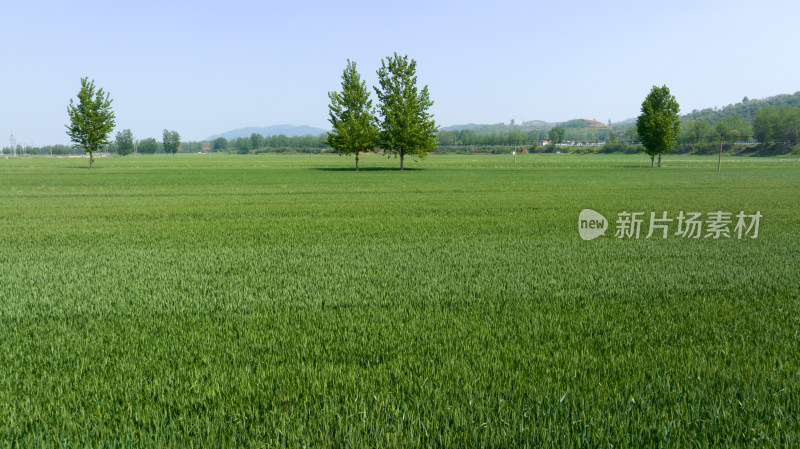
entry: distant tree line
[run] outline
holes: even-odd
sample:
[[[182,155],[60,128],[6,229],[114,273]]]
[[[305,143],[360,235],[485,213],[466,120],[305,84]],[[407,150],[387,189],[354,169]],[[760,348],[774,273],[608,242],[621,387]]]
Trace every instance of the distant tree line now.
[[[695,110],[681,118],[680,129],[673,152],[706,154],[719,150],[721,143],[726,150],[742,143],[758,142],[762,146],[773,148],[775,153],[786,152],[800,145],[800,91],[792,95],[780,95],[760,100],[751,100],[746,97],[739,103],[722,108]],[[568,142],[575,146],[603,143],[602,152],[639,152],[639,138],[634,125],[620,125],[597,127],[587,126],[585,120],[572,120],[548,129],[531,129],[525,126],[489,125],[481,129],[439,130],[436,136],[439,152],[469,153],[474,152],[507,152],[514,148],[536,151],[554,151],[553,143]],[[164,141],[153,138],[135,139],[130,130],[125,129],[117,133],[116,139],[96,148],[101,152],[120,155],[139,154],[192,153],[216,151],[241,153],[284,152],[300,152],[315,153],[334,151],[328,143],[328,134],[289,137],[284,135],[264,136],[255,133],[250,136],[228,140],[221,137],[208,142],[181,142],[165,129],[165,137],[171,142],[178,140],[177,146],[171,143],[165,147]],[[73,146],[56,144],[43,146],[19,145],[3,147],[0,151],[3,155],[79,155],[86,151],[79,143]],[[537,147],[546,140],[552,144],[541,148]]]
[[[758,141],[766,143],[800,144],[800,107],[786,105],[778,107],[767,106],[758,110],[753,120],[753,128],[754,136]]]
[[[697,115],[688,114],[682,118],[680,132],[673,152],[680,153],[710,154],[718,150],[721,140],[726,152],[739,142],[756,142],[776,148],[775,152],[786,152],[788,148],[800,145],[800,107],[783,105],[779,106],[764,106],[757,110],[751,122],[739,116],[729,115],[720,118],[713,123],[703,119],[692,119]],[[526,148],[530,151],[553,151],[552,147],[539,148],[540,142],[552,140],[551,130],[524,130],[517,127],[509,127],[505,130],[482,132],[471,130],[438,130],[438,152],[467,153],[479,152],[502,153],[510,151],[515,147],[519,149]],[[221,137],[208,142],[180,142],[177,153],[216,152],[254,153],[273,152],[319,153],[333,150],[327,143],[327,134],[288,137],[284,135],[264,136],[255,133],[250,136],[228,140]],[[563,141],[580,144],[603,143],[602,153],[634,153],[639,151],[639,139],[634,126],[601,130],[564,127]],[[128,130],[122,130],[114,141],[102,148],[102,152],[122,155],[133,154],[134,145],[138,154],[165,154],[163,142],[153,138],[135,140]],[[41,146],[15,145],[17,155],[78,155],[83,153],[82,147],[57,144]],[[7,146],[1,149],[3,155],[15,154],[14,148]]]
[[[4,155],[11,155],[15,154],[20,155],[67,155],[82,154],[82,150],[69,145],[56,144],[58,145],[37,146],[23,145],[8,146],[4,147],[0,151]]]
[[[712,115],[695,113],[683,116],[680,125],[680,131],[675,139],[676,143],[671,152],[709,154],[719,151],[721,144],[725,151],[741,147],[758,145],[753,149],[767,155],[785,153],[800,145],[800,107],[787,104],[772,106],[758,100],[747,101],[758,107],[753,114],[752,120],[733,114],[714,116],[713,122],[704,118]],[[558,125],[548,130],[525,130],[512,126],[492,127],[490,132],[482,132],[470,129],[460,130],[441,130],[438,135],[440,152],[485,152],[498,153],[507,152],[516,147],[526,148],[530,151],[556,151],[552,144],[566,142],[574,146],[584,146],[599,143],[603,144],[600,153],[636,153],[641,151],[640,138],[635,126],[616,126],[604,128],[578,128],[584,120],[577,120]],[[770,103],[780,98],[789,101],[800,97],[799,93],[792,96],[785,95],[769,98]],[[541,148],[536,147],[545,140],[551,144]],[[727,110],[738,110],[739,103]]]
[[[247,137],[241,137],[229,140],[223,137],[219,137],[211,141],[209,144],[211,151],[220,152],[233,152],[241,154],[255,153],[274,152],[279,153],[284,152],[319,153],[331,148],[327,143],[327,134],[314,135],[294,136],[290,137],[282,134],[269,136],[264,136],[258,133],[254,133]]]
[[[700,110],[694,110],[683,117],[684,121],[692,121],[701,120],[713,125],[727,116],[732,115],[740,116],[749,123],[753,123],[759,110],[765,107],[771,106],[777,108],[784,106],[800,107],[800,91],[790,95],[788,94],[777,95],[763,99],[754,99],[752,100],[745,96],[740,103],[732,104],[722,108],[708,108]]]
[[[770,147],[773,153],[786,153],[796,146],[800,145],[800,107],[783,105],[781,106],[764,106],[757,110],[753,117],[752,123],[739,115],[726,115],[713,124],[705,120],[684,119],[681,124],[681,131],[675,151],[705,154],[715,151],[722,144],[726,150],[738,143],[756,144],[760,147]]]
[[[459,130],[440,130],[438,134],[439,147],[476,146],[486,147],[499,146],[523,146],[534,147],[545,141],[555,140],[559,143],[564,142],[601,143],[606,141],[612,135],[616,135],[618,139],[625,139],[631,133],[625,134],[625,130],[633,128],[629,127],[620,128],[619,134],[613,128],[570,128],[562,125],[558,125],[548,130],[524,130],[518,127],[510,127],[505,130],[489,132],[479,132],[471,129]],[[557,138],[551,134],[552,129],[556,129]]]
[[[231,152],[244,154],[252,152],[258,153],[267,152],[279,152],[317,153],[330,151],[331,147],[326,143],[327,134],[288,137],[284,135],[278,135],[265,137],[259,134],[228,140],[222,137],[209,141],[182,141],[176,146],[165,148],[163,140],[158,140],[154,138],[135,139],[128,129],[119,132],[116,139],[99,150],[104,153],[117,154],[123,156],[135,154],[143,155],[162,154],[172,154],[173,149],[178,153],[219,152]],[[85,153],[80,146],[59,145],[32,146],[15,145],[17,155],[79,155]],[[12,147],[4,147],[1,154],[8,155],[15,154]],[[173,131],[169,131],[171,144],[176,141]]]

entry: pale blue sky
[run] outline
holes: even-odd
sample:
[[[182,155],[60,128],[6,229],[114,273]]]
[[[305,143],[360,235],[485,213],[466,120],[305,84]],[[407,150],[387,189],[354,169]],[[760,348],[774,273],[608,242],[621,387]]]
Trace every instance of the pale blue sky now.
[[[797,55],[799,1],[521,1],[470,2],[440,1],[369,2],[363,1],[250,2],[246,1],[77,1],[0,0],[0,146],[6,146],[12,131],[19,143],[41,145],[69,142],[64,129],[68,101],[75,96],[85,75],[112,94],[118,129],[130,128],[136,138],[159,137],[164,128],[177,130],[185,140],[199,140],[234,128],[289,123],[327,128],[327,91],[340,90],[340,77],[348,58],[357,62],[359,71],[371,87],[382,58],[395,52],[417,59],[419,82],[429,86],[435,118],[440,125],[535,120],[561,121],[577,118],[617,121],[637,116],[642,99],[653,85],[668,85],[685,111],[739,102],[743,96],[758,98],[800,90],[800,59]]]

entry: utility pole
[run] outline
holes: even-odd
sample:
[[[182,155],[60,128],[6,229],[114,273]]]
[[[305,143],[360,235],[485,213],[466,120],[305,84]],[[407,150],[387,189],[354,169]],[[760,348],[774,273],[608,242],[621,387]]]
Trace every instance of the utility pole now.
[[[516,164],[516,155],[517,151],[516,150],[518,141],[518,137],[517,132],[514,132],[514,148],[512,154],[513,152],[514,158],[514,164]],[[513,118],[511,121],[511,130],[514,130],[514,126],[515,122]]]
[[[13,133],[11,133],[9,141],[12,148],[12,152],[13,156],[16,156],[16,141],[14,136]]]
[[[718,163],[718,173],[721,169],[721,155],[723,147],[723,133],[720,133],[720,145]]]
[[[516,152],[517,142],[515,137],[515,140],[514,149],[512,153],[513,153],[514,157],[514,164],[516,164],[516,156],[517,150]]]

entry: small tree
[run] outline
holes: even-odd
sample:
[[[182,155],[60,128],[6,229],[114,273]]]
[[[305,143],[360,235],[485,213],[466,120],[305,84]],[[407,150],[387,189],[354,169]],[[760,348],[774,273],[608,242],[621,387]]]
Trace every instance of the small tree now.
[[[163,144],[164,150],[166,154],[172,153],[173,155],[177,152],[180,145],[180,136],[178,132],[174,131],[170,131],[165,129],[163,132]]]
[[[428,110],[433,104],[429,97],[428,87],[424,86],[420,92],[417,88],[416,61],[405,56],[401,57],[396,54],[381,61],[382,67],[377,71],[380,87],[374,88],[380,101],[379,112],[382,119],[380,123],[379,143],[386,153],[400,156],[400,171],[404,168],[403,161],[406,154],[423,158],[437,147],[436,139],[438,128]]]
[[[125,129],[118,132],[116,135],[115,143],[117,154],[121,156],[125,156],[131,154],[133,150],[134,145],[132,133],[129,129]]]
[[[342,76],[342,92],[329,92],[328,95],[331,101],[329,105],[329,121],[333,129],[327,136],[327,143],[341,155],[355,154],[355,170],[359,171],[359,153],[373,150],[378,143],[379,131],[372,102],[369,98],[370,94],[365,82],[361,81],[360,76],[356,69],[356,63],[349,60]]]
[[[549,130],[549,136],[550,139],[553,144],[558,144],[562,142],[564,137],[565,132],[565,128],[561,125],[557,125]]]
[[[264,147],[264,140],[265,142],[264,136],[258,133],[252,133],[250,137],[251,143],[251,148],[256,150]]]
[[[223,137],[218,137],[212,141],[212,150],[214,151],[218,151],[225,150],[227,147],[227,139]]]
[[[707,143],[708,139],[711,137],[713,130],[712,126],[705,120],[699,119],[700,120],[686,121],[681,122],[681,133],[679,137],[695,151],[699,145]]]
[[[70,124],[66,125],[68,135],[74,143],[90,154],[90,168],[93,168],[93,153],[110,143],[109,137],[115,125],[115,116],[111,106],[112,101],[107,93],[101,88],[95,91],[94,81],[89,81],[87,77],[81,79],[81,88],[77,96],[79,100],[77,106],[71,98],[68,108],[68,112],[70,119]]]
[[[240,137],[230,142],[239,154],[248,154],[253,146],[252,145],[252,140],[247,137]]]
[[[145,154],[155,154],[157,150],[157,143],[156,139],[151,137],[152,138],[147,138],[140,141],[138,145],[138,153]]]
[[[753,122],[753,129],[756,140],[763,144],[774,143],[780,143],[785,144],[797,142],[800,135],[800,108],[787,105],[782,105],[781,107],[767,106],[760,108],[755,115]]]
[[[650,92],[642,103],[641,112],[636,122],[636,130],[646,153],[651,156],[651,167],[653,167],[654,157],[658,154],[658,167],[661,167],[661,153],[672,151],[676,142],[676,138],[680,131],[679,105],[674,96],[671,95],[669,90],[666,85],[661,87],[653,86]]]
[[[744,138],[748,137],[752,134],[752,130],[748,122],[743,118],[739,116],[725,116],[713,126],[716,133],[720,135],[720,139],[726,143],[731,144]]]

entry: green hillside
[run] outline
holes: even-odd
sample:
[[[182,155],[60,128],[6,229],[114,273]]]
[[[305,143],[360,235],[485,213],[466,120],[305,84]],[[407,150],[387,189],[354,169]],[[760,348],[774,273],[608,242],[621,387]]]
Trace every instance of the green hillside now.
[[[800,107],[800,91],[793,94],[781,94],[761,99],[749,99],[744,96],[743,101],[720,108],[715,107],[696,110],[682,116],[682,120],[694,121],[703,120],[713,125],[727,116],[738,116],[752,123],[758,109],[767,106],[779,107],[783,106]],[[551,122],[540,120],[527,121],[514,126],[522,131],[541,130],[547,130],[559,124],[569,129],[579,129],[590,128],[599,130],[606,129],[612,132],[619,132],[635,124],[635,117],[619,122],[614,122],[610,125],[594,120],[584,119],[575,119],[564,122]],[[502,123],[492,124],[477,124],[471,123],[464,125],[456,125],[440,128],[446,131],[457,131],[468,130],[478,133],[493,133],[511,130],[512,125]]]
[[[769,97],[762,99],[755,99],[751,100],[746,97],[744,97],[742,102],[726,106],[720,109],[716,108],[707,108],[700,110],[694,110],[690,113],[683,116],[682,119],[697,120],[704,120],[712,124],[717,123],[727,116],[739,116],[750,122],[752,122],[758,110],[763,107],[768,106],[778,107],[783,106],[800,107],[800,91],[793,94],[782,94]]]

